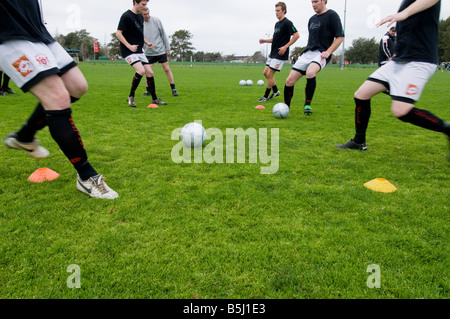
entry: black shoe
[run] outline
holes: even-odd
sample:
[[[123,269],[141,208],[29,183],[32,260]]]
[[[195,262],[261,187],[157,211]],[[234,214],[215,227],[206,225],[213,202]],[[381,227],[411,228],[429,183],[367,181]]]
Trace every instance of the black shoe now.
[[[4,90],[0,90],[0,96],[6,96],[6,94],[2,91]]]
[[[158,99],[152,101],[153,104],[162,105],[167,105],[167,103],[163,101],[159,98],[156,98]]]
[[[16,92],[14,91],[12,91],[12,89],[8,87],[7,88],[3,88],[3,92],[5,92],[11,94],[16,94]]]
[[[363,150],[361,151],[367,150],[367,146],[366,143],[360,144],[355,143],[353,139],[350,140],[350,141],[344,144],[342,144],[336,145],[337,148],[344,149],[350,149]]]
[[[276,97],[281,95],[281,93],[282,92],[278,91],[275,93],[270,94],[268,98],[266,99],[269,100],[270,100]]]
[[[151,93],[147,91],[142,95],[145,96],[151,96]]]

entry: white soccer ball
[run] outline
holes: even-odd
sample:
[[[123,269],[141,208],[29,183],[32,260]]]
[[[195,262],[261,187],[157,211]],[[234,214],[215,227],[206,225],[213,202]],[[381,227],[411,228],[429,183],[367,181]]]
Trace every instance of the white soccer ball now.
[[[190,148],[194,147],[199,147],[203,145],[203,144],[206,139],[206,132],[204,127],[200,124],[195,122],[193,122],[186,124],[181,130],[180,135],[183,142],[185,146]]]
[[[258,80],[257,83],[258,86],[263,86],[264,85],[264,81],[262,80]]]
[[[246,83],[247,86],[252,86],[253,85],[253,81],[251,80],[247,80]]]
[[[246,85],[246,81],[245,80],[241,80],[239,83],[240,86],[245,86]]]
[[[289,108],[285,103],[278,103],[274,105],[273,109],[273,113],[276,118],[283,119],[288,117],[290,109]]]

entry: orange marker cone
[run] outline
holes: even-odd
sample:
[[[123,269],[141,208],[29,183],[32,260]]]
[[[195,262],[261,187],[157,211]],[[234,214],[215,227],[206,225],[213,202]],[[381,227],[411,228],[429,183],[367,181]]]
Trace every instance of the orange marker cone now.
[[[364,184],[364,186],[374,191],[386,193],[390,193],[396,191],[397,189],[395,186],[385,179],[383,178],[377,178]]]
[[[150,104],[150,106],[149,104],[147,108],[158,108],[158,105],[154,104]]]
[[[30,182],[41,183],[45,181],[51,181],[59,177],[60,175],[56,172],[48,168],[39,168],[27,178]]]
[[[262,105],[259,105],[254,108],[258,109],[264,109],[266,108]]]

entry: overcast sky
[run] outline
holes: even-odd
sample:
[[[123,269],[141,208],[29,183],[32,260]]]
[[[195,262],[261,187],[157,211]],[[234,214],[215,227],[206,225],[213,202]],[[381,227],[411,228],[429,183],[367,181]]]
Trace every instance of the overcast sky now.
[[[224,55],[252,55],[257,51],[265,52],[267,45],[258,43],[260,38],[268,38],[272,36],[274,26],[277,21],[275,14],[275,5],[279,0],[152,0],[148,2],[151,15],[160,18],[168,36],[181,29],[188,30],[193,36],[192,41],[195,51],[214,52],[219,52]],[[44,19],[49,32],[53,35],[61,34],[65,35],[70,32],[85,29],[102,44],[109,43],[112,35],[116,30],[121,14],[132,7],[132,0],[115,0],[103,1],[81,0],[38,0],[42,2]],[[382,18],[398,11],[402,0],[347,0],[347,9],[345,14],[345,0],[328,0],[328,8],[335,10],[341,18],[343,26],[345,17],[345,23],[346,35],[345,46],[349,47],[354,39],[361,37],[379,39],[387,31],[386,27],[375,28],[374,24]],[[293,46],[305,46],[307,42],[307,22],[314,13],[310,0],[285,0],[287,7],[287,18],[291,20],[299,31],[301,37]],[[441,20],[450,17],[450,1],[444,0],[441,6]]]

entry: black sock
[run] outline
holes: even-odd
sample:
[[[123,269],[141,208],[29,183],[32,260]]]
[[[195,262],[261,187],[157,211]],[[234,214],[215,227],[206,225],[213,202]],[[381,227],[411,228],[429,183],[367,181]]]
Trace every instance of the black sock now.
[[[369,121],[371,114],[371,100],[360,100],[354,97],[355,103],[355,129],[356,133],[355,135],[354,142],[358,144],[363,144],[366,140],[366,133]]]
[[[170,84],[171,89],[174,90],[175,88],[175,84]]]
[[[448,128],[444,121],[436,116],[430,112],[426,110],[420,109],[413,107],[409,113],[403,116],[399,117],[400,120],[413,124],[420,127],[439,132],[442,132],[450,136],[450,133]]]
[[[135,73],[134,77],[133,77],[131,89],[129,96],[135,97],[135,92],[138,87],[142,77],[142,75],[140,75],[137,73]]]
[[[75,125],[71,116],[71,108],[55,111],[45,111],[49,128],[52,138],[56,141],[60,148],[76,169],[81,179],[86,180],[90,177],[98,174],[88,161],[87,155],[78,130]]]
[[[27,121],[23,126],[17,133],[18,136],[18,140],[25,143],[32,142],[37,131],[43,129],[47,124],[47,119],[44,108],[39,102],[34,111]]]
[[[310,105],[316,88],[316,77],[309,79],[308,78],[306,82],[305,93],[305,105]]]
[[[294,86],[290,87],[286,85],[285,84],[284,93],[284,100],[285,104],[289,106],[290,108],[290,104],[294,93]]]
[[[147,85],[150,93],[151,93],[153,101],[154,100],[158,99],[157,98],[156,92],[156,88],[155,84],[154,77],[147,77]]]
[[[271,89],[272,88],[266,88],[266,90],[264,96],[265,97],[267,98],[269,96]]]
[[[273,93],[277,93],[278,91],[277,85],[274,85],[272,88]]]

